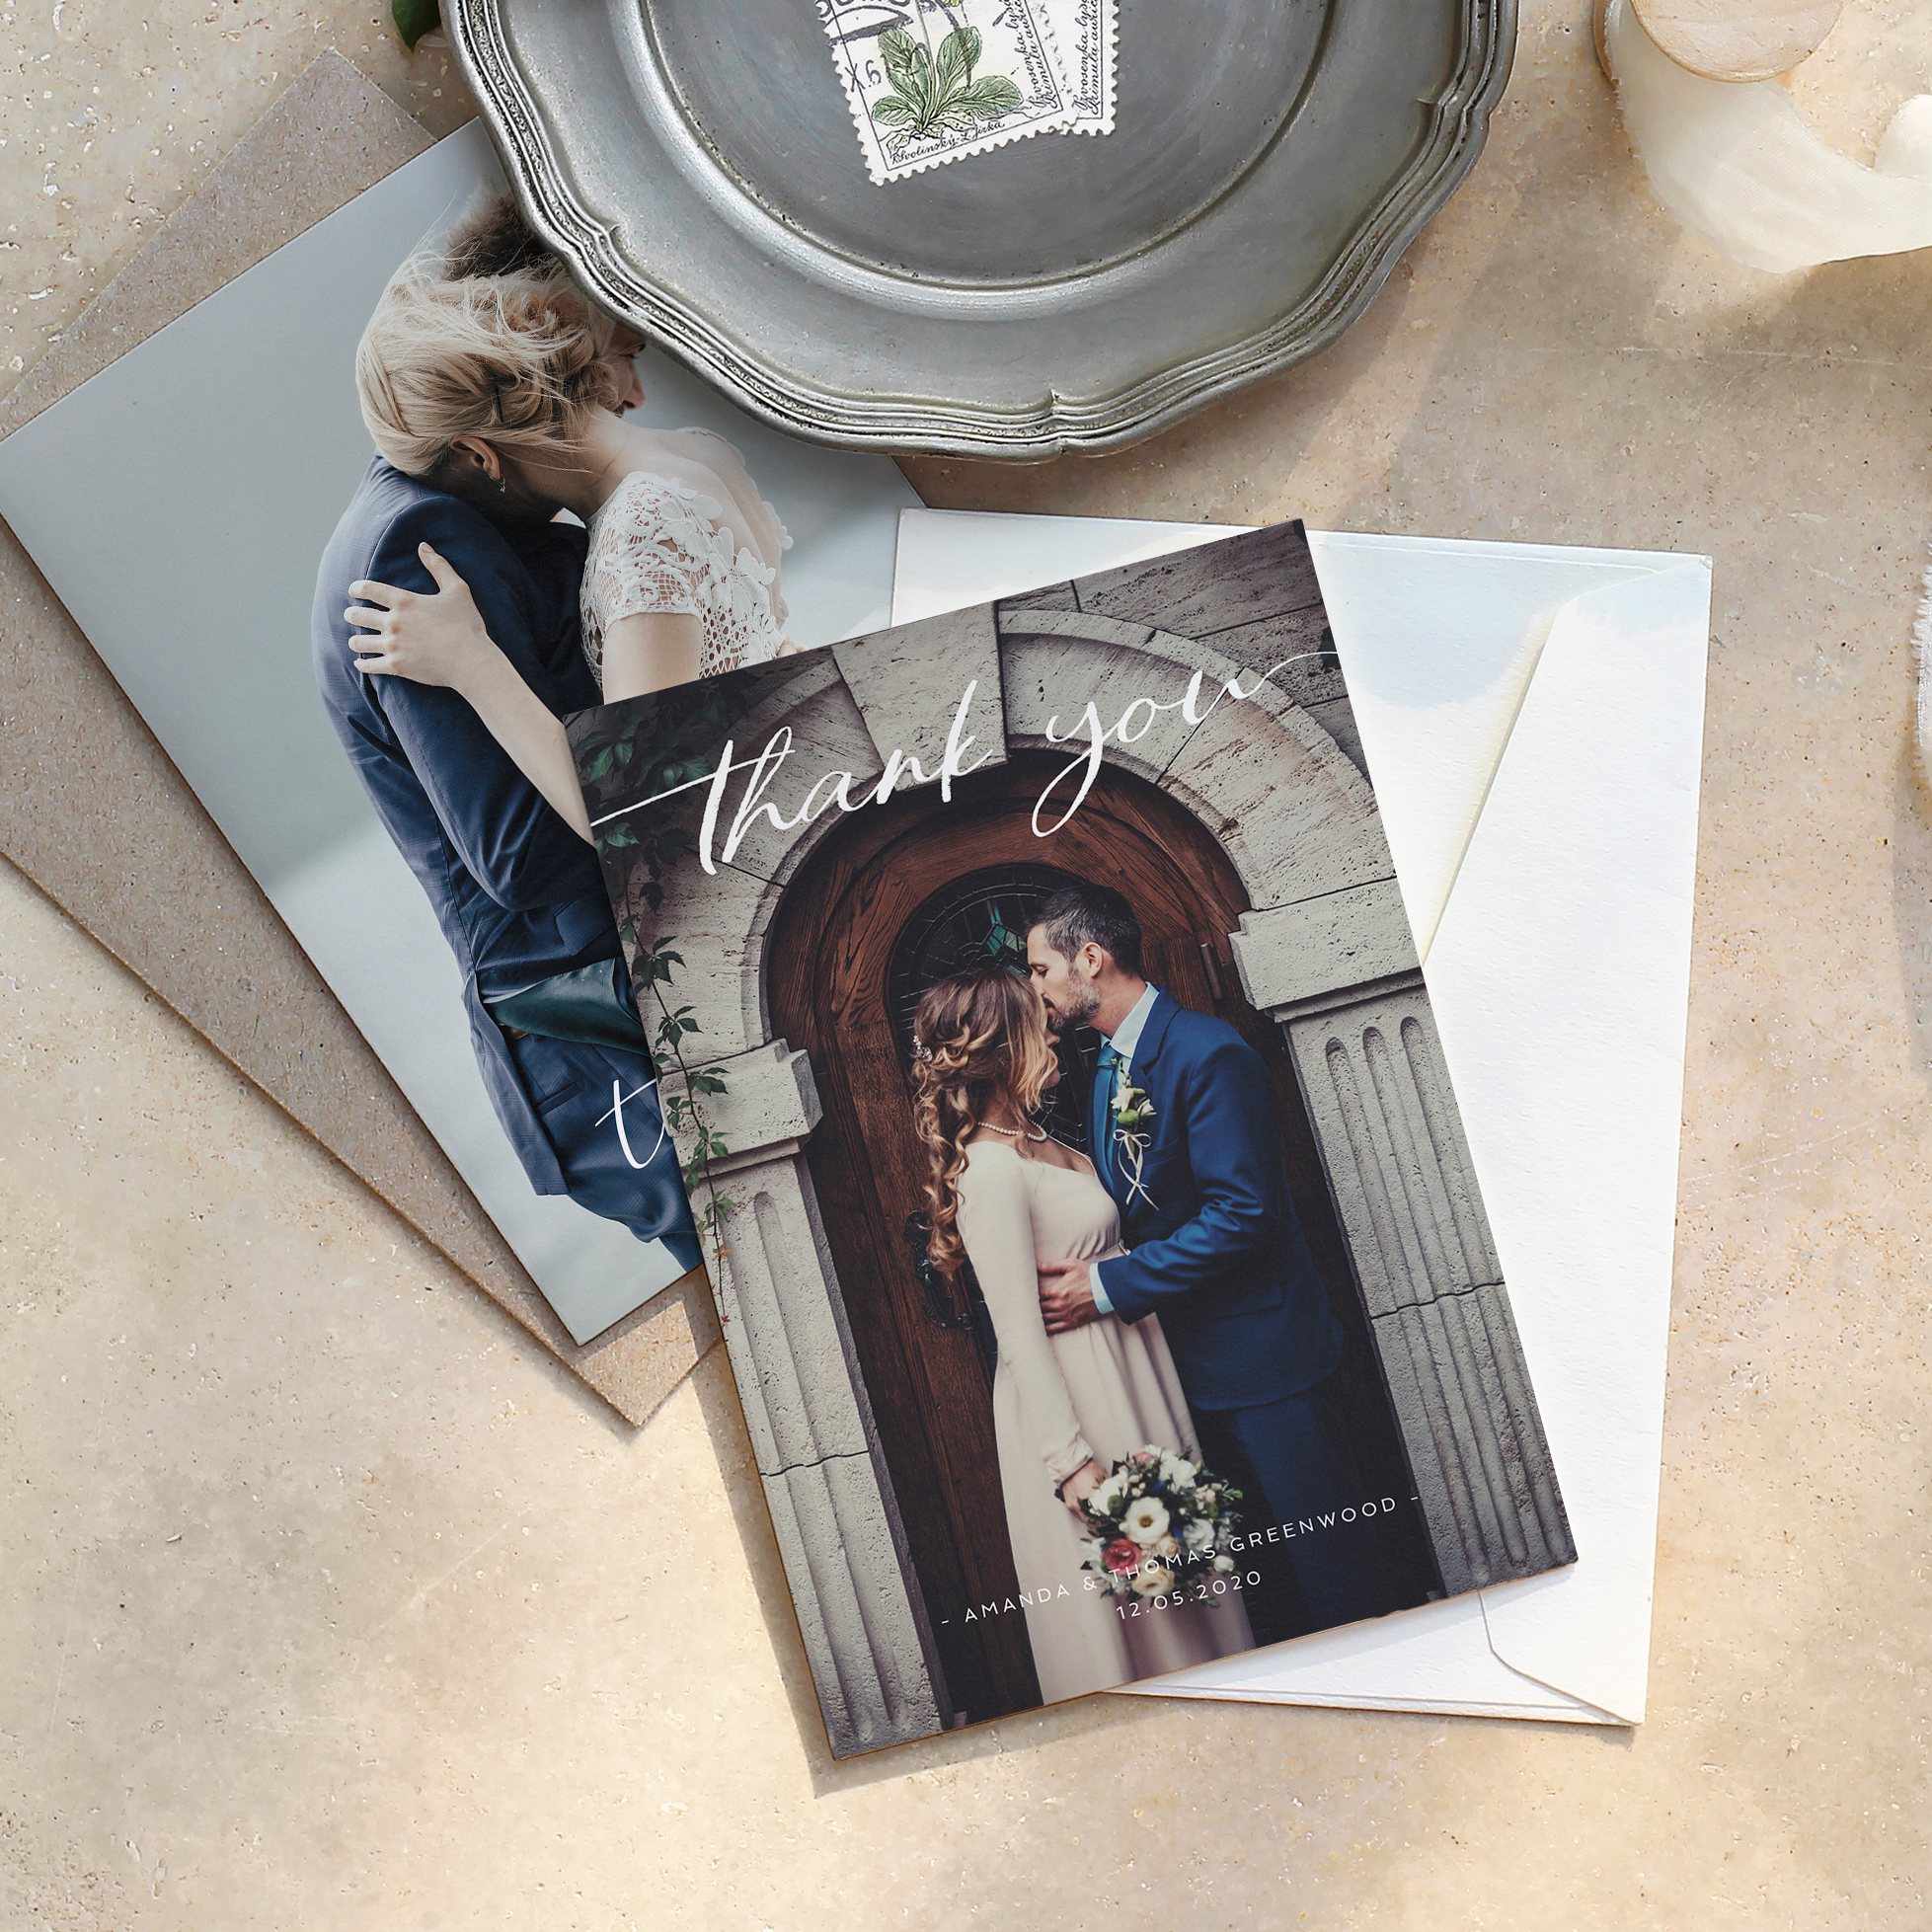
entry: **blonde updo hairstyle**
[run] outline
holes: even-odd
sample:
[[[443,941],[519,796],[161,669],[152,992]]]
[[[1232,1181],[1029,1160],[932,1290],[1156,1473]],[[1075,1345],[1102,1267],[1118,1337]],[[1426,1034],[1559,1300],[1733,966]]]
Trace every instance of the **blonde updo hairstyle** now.
[[[360,339],[355,362],[358,396],[365,425],[381,455],[404,474],[429,479],[447,462],[458,437],[477,436],[503,456],[537,470],[580,447],[592,412],[617,403],[616,379],[607,363],[616,324],[583,299],[562,274],[530,270],[490,275],[451,275],[441,258],[419,255],[393,276]]]
[[[966,1164],[966,1145],[1002,1094],[1010,1097],[1024,1118],[1037,1111],[1057,1066],[1043,1004],[1027,980],[1004,968],[986,967],[938,981],[921,998],[914,1017],[914,1056],[911,1074],[914,1124],[927,1153],[928,1254],[935,1269],[949,1281],[957,1276],[966,1259],[958,1229],[959,1180]]]

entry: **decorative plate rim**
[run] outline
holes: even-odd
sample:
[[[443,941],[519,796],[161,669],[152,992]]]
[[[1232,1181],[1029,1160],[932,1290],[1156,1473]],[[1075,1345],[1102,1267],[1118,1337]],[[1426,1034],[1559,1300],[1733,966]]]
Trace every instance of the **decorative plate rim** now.
[[[1043,462],[1067,453],[1100,453],[1142,440],[1208,404],[1316,355],[1360,318],[1401,258],[1469,173],[1485,146],[1489,118],[1507,84],[1515,51],[1516,0],[1462,0],[1464,63],[1438,96],[1415,159],[1356,223],[1318,285],[1288,312],[1238,341],[1154,370],[1098,397],[1079,402],[1051,392],[1039,405],[1006,410],[925,397],[856,395],[791,380],[618,250],[608,229],[579,201],[560,163],[539,102],[509,48],[499,0],[445,0],[444,19],[461,66],[526,216],[602,302],[745,410],[795,437],[837,446],[979,459]]]

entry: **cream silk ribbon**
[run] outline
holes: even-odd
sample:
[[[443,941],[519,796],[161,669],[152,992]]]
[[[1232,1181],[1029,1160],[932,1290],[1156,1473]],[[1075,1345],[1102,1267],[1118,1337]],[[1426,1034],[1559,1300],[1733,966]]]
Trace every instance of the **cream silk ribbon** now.
[[[1832,149],[1814,131],[1785,88],[1777,81],[1737,83],[1709,80],[1679,67],[1651,40],[1626,0],[1607,0],[1602,38],[1629,137],[1659,198],[1674,216],[1740,263],[1774,272],[1792,272],[1839,260],[1932,247],[1932,95],[1917,95],[1899,110],[1880,142],[1875,167],[1867,168]]]

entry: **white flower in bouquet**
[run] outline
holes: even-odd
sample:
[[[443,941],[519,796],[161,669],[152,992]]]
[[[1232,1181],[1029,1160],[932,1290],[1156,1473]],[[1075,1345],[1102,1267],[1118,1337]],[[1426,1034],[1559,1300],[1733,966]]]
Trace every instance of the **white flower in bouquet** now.
[[[1160,1475],[1163,1482],[1171,1488],[1181,1490],[1192,1487],[1198,1473],[1197,1465],[1173,1453],[1163,1453],[1160,1465]]]
[[[1237,1568],[1233,1558],[1225,1554],[1220,1554],[1213,1559],[1212,1568],[1217,1572],[1224,1574],[1233,1572]]]
[[[1174,1587],[1175,1576],[1172,1570],[1156,1563],[1143,1566],[1134,1579],[1133,1589],[1143,1595],[1153,1595],[1165,1593]]]
[[[1143,1547],[1154,1544],[1167,1532],[1170,1519],[1168,1508],[1156,1498],[1142,1497],[1128,1506],[1122,1517],[1122,1527],[1125,1534]]]
[[[1197,1517],[1188,1521],[1182,1533],[1188,1550],[1198,1552],[1210,1548],[1215,1541],[1215,1526],[1209,1518]]]
[[[1152,1547],[1153,1553],[1170,1563],[1181,1555],[1181,1544],[1172,1533],[1161,1537]]]

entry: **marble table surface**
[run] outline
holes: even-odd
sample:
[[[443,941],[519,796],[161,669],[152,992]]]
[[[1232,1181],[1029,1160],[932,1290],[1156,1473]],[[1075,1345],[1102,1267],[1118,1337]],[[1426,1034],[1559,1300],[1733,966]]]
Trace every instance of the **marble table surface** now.
[[[1927,1281],[1932,1279],[1932,795],[1912,751],[1911,623],[1926,536],[1932,253],[1777,280],[1725,264],[1655,211],[1620,135],[1581,5],[1527,0],[1515,73],[1480,165],[1357,328],[1324,357],[1116,457],[1014,471],[940,461],[907,465],[933,503],[1252,522],[1299,512],[1321,527],[1702,550],[1716,558],[1716,593],[1651,1714],[1638,1732],[1097,1698],[840,1766],[828,1759],[721,1351],[638,1431],[623,1425],[27,883],[0,866],[0,1576],[30,1557],[53,1585],[0,1592],[0,1925],[90,1928],[817,1928],[1116,1925],[1153,1915],[1203,1927],[1915,1929],[1928,1923]],[[16,0],[0,134],[0,388],[38,355],[315,51],[335,43],[437,130],[470,113],[443,53],[404,54],[366,4],[257,9],[247,0]],[[1903,97],[1932,85],[1932,12],[1902,0],[1857,0],[1795,88],[1822,129],[1861,156]]]

